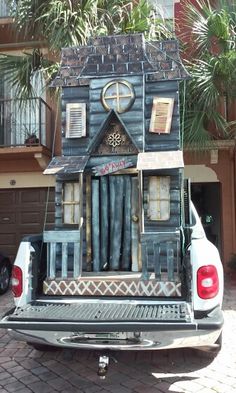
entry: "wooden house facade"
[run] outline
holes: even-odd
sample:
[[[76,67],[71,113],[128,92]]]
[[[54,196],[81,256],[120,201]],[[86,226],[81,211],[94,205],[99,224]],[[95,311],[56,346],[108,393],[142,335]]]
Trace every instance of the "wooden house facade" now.
[[[53,158],[45,173],[56,175],[55,206],[55,230],[44,232],[44,240],[47,244],[48,275],[44,282],[44,294],[68,294],[106,296],[181,296],[182,227],[184,223],[183,210],[183,158],[181,146],[178,100],[178,82],[188,76],[179,58],[177,41],[147,42],[141,34],[93,38],[86,47],[63,48],[60,72],[52,84],[62,87],[62,156]]]

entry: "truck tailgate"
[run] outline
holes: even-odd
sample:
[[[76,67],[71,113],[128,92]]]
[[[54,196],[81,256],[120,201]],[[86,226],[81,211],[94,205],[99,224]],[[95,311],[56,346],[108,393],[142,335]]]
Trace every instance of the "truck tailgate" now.
[[[122,325],[122,329],[126,331],[134,328],[138,329],[152,330],[159,325],[159,329],[163,324],[163,328],[168,324],[175,328],[181,324],[193,328],[190,306],[185,302],[154,303],[150,302],[126,302],[99,301],[95,302],[89,300],[80,302],[55,302],[35,301],[22,307],[17,308],[3,318],[0,322],[0,328],[5,328],[31,330],[68,330],[69,327],[73,329],[94,330],[103,330],[109,328],[109,331],[117,330],[117,325]]]

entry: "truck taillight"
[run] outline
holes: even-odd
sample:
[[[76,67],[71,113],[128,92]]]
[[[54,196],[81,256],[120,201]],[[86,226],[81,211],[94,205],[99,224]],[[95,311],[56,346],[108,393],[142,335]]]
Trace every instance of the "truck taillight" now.
[[[13,266],[12,272],[11,287],[13,294],[14,297],[20,297],[22,293],[22,272],[21,268],[17,266]]]
[[[197,286],[198,296],[203,299],[209,299],[213,298],[218,294],[219,288],[219,280],[217,270],[215,266],[213,265],[207,265],[199,268],[197,272]]]

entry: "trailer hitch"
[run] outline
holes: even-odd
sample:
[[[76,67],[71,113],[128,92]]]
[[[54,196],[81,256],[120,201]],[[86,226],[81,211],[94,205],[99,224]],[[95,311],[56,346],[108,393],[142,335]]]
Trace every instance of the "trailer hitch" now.
[[[112,361],[113,359],[114,363],[118,363],[117,359],[116,359],[112,356],[110,356],[106,354],[101,354],[100,356],[99,354],[99,359],[97,375],[101,378],[99,379],[105,379],[108,371],[108,366],[110,362],[111,359]]]
[[[101,379],[105,379],[108,370],[109,360],[109,356],[105,355],[100,355],[99,358],[98,369],[97,374]]]

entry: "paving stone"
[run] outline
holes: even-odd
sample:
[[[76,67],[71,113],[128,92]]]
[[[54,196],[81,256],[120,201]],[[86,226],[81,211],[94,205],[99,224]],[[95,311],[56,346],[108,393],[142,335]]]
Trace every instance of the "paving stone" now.
[[[29,389],[30,389],[35,393],[42,393],[57,392],[57,390],[53,388],[49,385],[41,381],[39,382],[37,382],[30,384]]]
[[[57,375],[54,373],[48,370],[48,371],[45,372],[38,375],[38,376],[42,381],[46,382],[50,380],[55,378]]]
[[[5,389],[9,392],[16,392],[21,389],[24,389],[25,387],[26,386],[22,383],[18,381],[16,381],[16,382],[8,384],[5,385]]]
[[[31,383],[36,382],[40,380],[37,376],[33,375],[28,375],[30,376],[20,378],[19,380],[24,383],[25,383],[26,386],[30,385]]]

